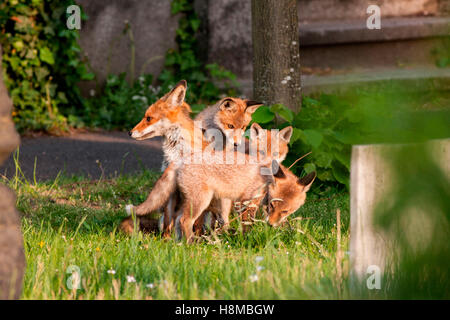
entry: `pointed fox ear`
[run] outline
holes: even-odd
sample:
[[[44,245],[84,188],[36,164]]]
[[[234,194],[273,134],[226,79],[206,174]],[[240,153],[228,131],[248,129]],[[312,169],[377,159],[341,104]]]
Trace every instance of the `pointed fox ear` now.
[[[308,192],[312,184],[316,177],[316,172],[312,172],[300,179],[298,181],[299,184],[304,187],[303,192]]]
[[[286,176],[282,168],[276,160],[272,160],[272,173],[275,178],[285,178]]]
[[[248,114],[253,114],[259,107],[263,105],[263,103],[250,100],[245,100],[246,106],[245,112],[250,113]]]
[[[289,143],[290,140],[292,136],[293,132],[293,127],[291,126],[289,126],[279,131],[278,136],[283,140],[288,143]]]
[[[187,84],[186,80],[180,80],[175,86],[172,90],[161,98],[161,100],[166,101],[170,108],[171,107],[176,107],[182,105],[184,101],[186,93],[187,88]]]
[[[253,123],[250,128],[250,136],[253,138],[255,138],[261,135],[264,129],[257,123]]]
[[[225,111],[234,111],[236,107],[236,103],[230,98],[225,98],[221,101],[219,106],[220,110]]]

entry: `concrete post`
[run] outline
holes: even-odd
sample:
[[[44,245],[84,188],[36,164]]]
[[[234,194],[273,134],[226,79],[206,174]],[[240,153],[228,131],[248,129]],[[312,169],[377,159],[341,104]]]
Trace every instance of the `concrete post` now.
[[[350,249],[351,279],[353,283],[358,282],[363,283],[376,268],[382,275],[396,249],[393,243],[394,236],[376,228],[374,222],[375,208],[380,205],[383,209],[383,202],[393,200],[391,191],[393,172],[383,156],[399,149],[403,145],[353,145],[351,163],[351,197],[350,210],[351,214]],[[450,181],[450,139],[428,141],[425,146]],[[427,213],[420,208],[414,208],[406,213],[411,217],[411,224],[427,220]],[[406,228],[401,231],[408,234],[412,239],[427,235],[432,230],[423,226],[418,229]]]

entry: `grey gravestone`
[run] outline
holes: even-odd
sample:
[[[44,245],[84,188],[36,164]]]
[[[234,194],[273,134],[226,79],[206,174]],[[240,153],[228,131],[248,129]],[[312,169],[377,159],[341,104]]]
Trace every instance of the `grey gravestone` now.
[[[15,203],[16,199],[14,193],[4,185],[0,184],[0,299],[17,299],[21,296],[22,283],[25,266],[25,257],[19,215],[15,207]],[[11,111],[12,103],[2,79],[1,59],[2,55],[0,46],[0,165],[19,144],[20,138],[15,130],[14,125],[11,119]]]

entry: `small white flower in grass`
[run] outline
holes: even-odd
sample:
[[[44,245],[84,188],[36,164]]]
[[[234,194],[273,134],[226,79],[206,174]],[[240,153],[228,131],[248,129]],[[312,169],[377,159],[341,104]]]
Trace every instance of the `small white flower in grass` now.
[[[285,79],[281,81],[281,84],[287,84],[287,79],[286,81]]]
[[[155,284],[151,283],[150,283],[146,285],[146,287],[151,289],[155,288]]]
[[[127,275],[126,278],[127,278],[127,282],[130,283],[136,282],[136,278],[135,280],[134,276]]]
[[[254,274],[249,277],[249,278],[251,282],[255,282],[258,281],[259,278],[257,274]]]
[[[262,261],[263,259],[263,257],[261,256],[256,256],[255,259],[256,262],[258,263]]]
[[[117,272],[115,270],[111,269],[106,272],[109,274],[114,274]]]
[[[265,270],[264,269],[264,267],[262,266],[257,266],[256,270],[259,271]]]

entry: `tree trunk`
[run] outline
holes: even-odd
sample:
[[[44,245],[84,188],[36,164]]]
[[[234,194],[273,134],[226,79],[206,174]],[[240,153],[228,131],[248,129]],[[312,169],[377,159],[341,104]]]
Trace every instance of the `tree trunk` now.
[[[253,61],[254,99],[259,100],[267,104],[281,103],[296,112],[300,110],[301,106],[300,56],[299,51],[299,37],[297,9],[298,0],[252,0],[252,25]]]
[[[18,299],[21,294],[22,282],[25,266],[25,260],[23,244],[23,237],[21,231],[19,214],[15,208],[16,199],[14,193],[4,185],[0,184],[0,300],[7,299]],[[2,51],[0,46],[0,165],[19,144],[19,136],[15,130],[14,125],[11,119],[11,110],[12,104],[5,87],[3,83],[2,74]]]

